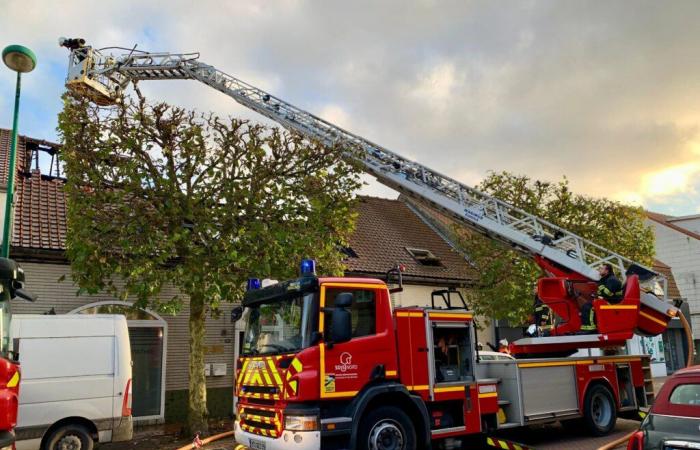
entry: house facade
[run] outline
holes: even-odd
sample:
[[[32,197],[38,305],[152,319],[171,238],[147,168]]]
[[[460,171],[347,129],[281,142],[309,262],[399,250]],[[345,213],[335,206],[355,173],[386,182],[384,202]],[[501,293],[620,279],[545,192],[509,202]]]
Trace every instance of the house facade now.
[[[136,309],[106,293],[76,296],[77,288],[72,281],[70,266],[65,254],[66,220],[66,206],[63,188],[65,182],[60,169],[60,146],[54,143],[21,136],[18,143],[15,203],[11,241],[11,257],[19,261],[26,273],[28,288],[39,297],[36,303],[18,302],[13,304],[15,314],[77,314],[116,313],[126,315],[130,335],[133,365],[133,412],[137,423],[156,423],[166,421],[180,421],[186,418],[188,392],[188,304],[185,296],[182,309],[178,315],[162,315],[155,311]],[[359,198],[357,228],[346,249],[348,275],[367,277],[384,278],[387,270],[397,264],[403,264],[405,290],[393,298],[395,305],[429,305],[433,290],[459,290],[471,285],[474,275],[466,261],[401,201],[370,198]],[[233,391],[235,363],[243,330],[241,322],[231,323],[230,316],[234,303],[221,305],[221,315],[207,318],[205,341],[208,407],[212,417],[225,417],[233,414]],[[0,200],[4,203],[10,135],[9,130],[0,130]],[[161,294],[162,298],[169,298],[179,293],[173,285],[165,288]]]
[[[700,215],[695,215],[680,217],[674,217],[651,212],[647,212],[647,222],[654,230],[656,241],[656,257],[669,266],[678,288],[679,297],[687,304],[687,318],[691,325],[696,349],[700,347]],[[700,363],[700,358],[696,355],[695,363]]]

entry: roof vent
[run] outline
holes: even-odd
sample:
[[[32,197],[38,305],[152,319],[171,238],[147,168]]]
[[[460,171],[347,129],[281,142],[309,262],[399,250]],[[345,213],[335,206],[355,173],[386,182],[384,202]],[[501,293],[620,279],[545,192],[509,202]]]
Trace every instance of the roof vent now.
[[[443,266],[439,258],[434,255],[431,251],[424,249],[405,247],[409,254],[420,264],[425,266],[442,267]]]

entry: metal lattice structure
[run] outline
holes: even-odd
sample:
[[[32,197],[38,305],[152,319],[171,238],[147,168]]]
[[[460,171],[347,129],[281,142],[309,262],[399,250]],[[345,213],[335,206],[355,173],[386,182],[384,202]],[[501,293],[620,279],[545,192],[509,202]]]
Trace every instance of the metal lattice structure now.
[[[622,274],[633,264],[649,271],[653,271],[593,242],[420,164],[405,158],[383,147],[320,118],[260,89],[199,61],[199,53],[184,54],[132,52],[119,56],[108,56],[89,46],[72,49],[66,86],[71,90],[88,97],[100,105],[112,104],[131,81],[151,80],[193,79],[201,82],[229,96],[239,103],[298,133],[326,144],[342,148],[346,157],[358,161],[365,171],[376,177],[382,183],[457,219],[465,225],[530,255],[539,255],[591,280],[598,280],[597,267],[608,262]],[[657,281],[666,292],[665,278],[657,274]]]

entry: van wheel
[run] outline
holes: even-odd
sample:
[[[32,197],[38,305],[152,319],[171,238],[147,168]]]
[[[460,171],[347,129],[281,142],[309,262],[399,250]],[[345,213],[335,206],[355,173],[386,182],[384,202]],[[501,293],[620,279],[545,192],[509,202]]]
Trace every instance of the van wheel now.
[[[615,427],[617,416],[617,412],[614,398],[609,389],[602,385],[597,384],[589,388],[585,396],[584,403],[584,415],[583,419],[587,429],[595,436],[603,436],[608,434]]]
[[[49,434],[44,443],[42,450],[93,450],[94,442],[90,432],[84,426],[77,424],[70,424],[58,428]]]
[[[408,416],[400,409],[392,406],[385,406],[372,410],[362,421],[359,427],[358,440],[358,448],[361,450],[416,450],[416,433],[412,422]]]

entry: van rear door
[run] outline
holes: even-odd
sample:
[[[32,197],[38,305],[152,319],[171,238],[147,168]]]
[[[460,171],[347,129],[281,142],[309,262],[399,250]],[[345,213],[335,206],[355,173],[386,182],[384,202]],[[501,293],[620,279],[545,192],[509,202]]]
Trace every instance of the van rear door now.
[[[118,442],[132,439],[133,429],[133,423],[131,407],[132,403],[132,363],[130,343],[126,318],[123,316],[114,316],[115,342],[115,366],[113,406],[113,415],[114,425],[112,435],[112,442]]]

